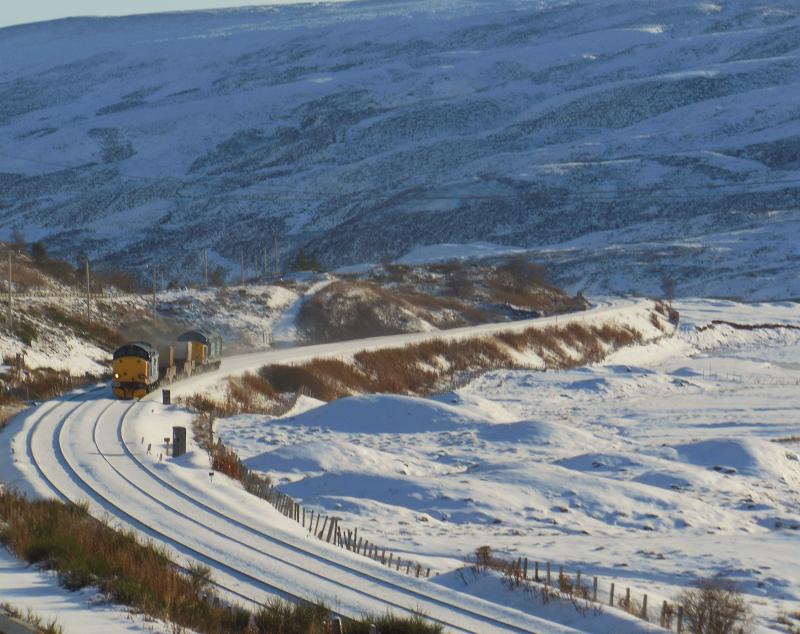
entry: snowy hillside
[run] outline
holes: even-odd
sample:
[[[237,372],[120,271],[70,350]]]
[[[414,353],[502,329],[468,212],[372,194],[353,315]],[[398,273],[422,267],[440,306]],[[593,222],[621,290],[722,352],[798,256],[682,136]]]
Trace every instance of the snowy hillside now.
[[[77,19],[0,29],[0,233],[20,228],[28,239],[44,237],[52,251],[73,255],[80,247],[105,260],[143,269],[151,263],[168,264],[176,279],[200,275],[199,249],[208,247],[212,264],[237,269],[242,248],[250,268],[277,236],[285,262],[300,245],[329,267],[399,256],[424,244],[489,242],[526,248],[548,246],[548,259],[570,290],[652,291],[664,270],[676,277],[679,293],[783,297],[800,295],[796,274],[798,196],[800,189],[799,91],[800,9],[793,0],[703,2],[463,0],[411,0],[287,6],[108,19]]]

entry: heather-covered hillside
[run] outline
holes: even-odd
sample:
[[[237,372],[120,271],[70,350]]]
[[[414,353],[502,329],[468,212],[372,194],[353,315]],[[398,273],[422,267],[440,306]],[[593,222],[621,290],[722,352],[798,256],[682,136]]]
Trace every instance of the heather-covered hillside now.
[[[144,271],[155,262],[178,279],[199,278],[201,249],[208,248],[212,265],[238,272],[242,251],[248,268],[263,267],[263,249],[277,237],[284,266],[300,246],[326,267],[397,257],[423,244],[484,242],[547,250],[556,278],[571,290],[654,291],[664,270],[676,277],[678,293],[781,297],[800,295],[795,273],[800,160],[799,153],[800,8],[792,0],[710,2],[469,0],[464,2],[413,0],[284,6],[105,19],[77,19],[0,29],[0,232],[20,228],[28,239],[44,238],[52,252],[68,256],[83,248],[96,258]]]

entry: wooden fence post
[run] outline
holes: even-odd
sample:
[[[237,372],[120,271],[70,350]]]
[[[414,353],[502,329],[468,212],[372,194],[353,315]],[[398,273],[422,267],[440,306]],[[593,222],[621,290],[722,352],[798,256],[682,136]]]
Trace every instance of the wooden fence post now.
[[[594,576],[593,581],[593,602],[597,602],[598,579],[597,577],[598,576]]]
[[[615,583],[612,582],[611,585],[610,590],[610,594],[609,605],[612,606],[614,605],[614,599]]]
[[[411,562],[407,562],[406,570],[406,574],[409,574]]]
[[[319,539],[323,539],[323,538],[328,521],[329,518],[326,516],[324,520],[322,528],[318,536]]]
[[[390,567],[391,568],[393,560],[393,553],[391,552],[390,551],[388,563],[388,567]]]
[[[302,512],[302,524],[303,528],[305,528],[306,518],[306,511],[305,507],[303,507]]]
[[[643,597],[641,616],[642,619],[647,621],[648,620],[647,609],[647,594],[644,594]]]
[[[665,599],[662,604],[659,623],[661,627],[666,627],[666,618],[667,606],[667,602]]]
[[[523,571],[523,578],[527,580],[528,568],[528,561],[527,557],[524,558]]]
[[[385,557],[386,553],[386,549],[384,547],[382,550],[381,557],[381,561],[382,565],[385,565],[386,562]]]
[[[625,603],[625,607],[626,611],[630,612],[630,589],[629,586],[626,590]]]
[[[537,560],[535,563],[534,561],[535,569],[535,581],[538,582],[540,581],[539,574],[539,563]]]
[[[683,630],[683,606],[678,605],[677,626],[677,630],[678,634],[681,634]]]
[[[548,586],[551,585],[551,566],[550,562],[547,562],[546,567],[546,583]]]
[[[579,569],[576,573],[576,579],[575,590],[579,592],[579,591],[581,584],[581,572]]]
[[[428,566],[426,574],[426,578],[428,578],[430,575],[431,568],[429,567]]]
[[[416,575],[417,579],[420,575],[421,571],[421,566],[418,562],[416,569]]]

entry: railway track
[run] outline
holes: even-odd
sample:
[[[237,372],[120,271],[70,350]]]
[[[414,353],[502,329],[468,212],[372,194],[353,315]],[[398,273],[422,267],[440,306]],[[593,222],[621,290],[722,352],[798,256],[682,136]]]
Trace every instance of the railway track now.
[[[57,402],[54,407],[50,408],[35,421],[28,436],[27,450],[29,458],[37,473],[53,492],[55,498],[66,503],[80,503],[92,498],[96,501],[101,500],[103,504],[114,510],[116,518],[133,527],[153,537],[154,531],[131,516],[113,502],[91,490],[84,490],[90,497],[75,496],[75,491],[67,491],[68,487],[58,484],[51,468],[37,458],[33,449],[34,441],[37,437],[42,420],[60,406]],[[222,583],[212,580],[212,585],[226,593],[248,604],[257,606],[261,605],[258,601],[254,601],[252,597]],[[65,399],[65,402],[78,401],[78,404],[70,408],[68,412],[61,416],[57,425],[60,429],[68,419],[75,415],[83,404],[79,402],[79,397],[73,396]],[[182,545],[167,538],[165,542],[175,547]],[[190,568],[176,564],[179,569],[188,573]],[[80,474],[76,471],[72,470],[74,476],[82,480]],[[60,446],[60,434],[57,442]],[[67,459],[62,454],[65,464]]]
[[[401,614],[421,611],[452,632],[544,634],[566,634],[576,630],[384,568],[370,560],[315,540],[259,499],[258,513],[274,513],[270,523],[247,513],[176,478],[169,479],[167,470],[137,454],[136,440],[126,433],[127,419],[136,406],[154,405],[150,399],[130,404],[98,398],[103,388],[98,388],[45,404],[28,414],[22,430],[30,469],[23,469],[25,477],[44,484],[35,486],[38,491],[71,502],[90,501],[90,511],[98,517],[111,515],[118,521],[170,547],[183,561],[204,563],[214,569],[217,589],[248,604],[262,604],[268,597],[277,595],[291,600],[322,602],[344,616],[358,617],[367,612],[378,613],[390,610]],[[226,359],[223,373],[234,372],[267,362],[294,361],[313,356],[349,355],[358,350],[410,343],[425,335],[417,334],[242,355]],[[618,302],[563,319],[594,319],[643,309],[639,302]],[[518,322],[437,333],[434,337],[452,338],[485,334],[496,329],[518,330],[527,326]],[[218,379],[219,371],[184,381],[179,390],[192,390]],[[559,322],[558,318],[535,320],[541,326]]]
[[[487,613],[464,607],[460,594],[450,590],[439,596],[414,586],[428,583],[406,579],[366,560],[353,565],[332,556],[344,553],[337,548],[328,555],[319,552],[318,543],[313,552],[217,510],[182,491],[138,460],[122,438],[126,417],[137,404],[101,400],[81,395],[42,407],[28,434],[28,455],[36,471],[60,500],[78,503],[88,499],[94,514],[107,514],[174,549],[180,556],[209,565],[221,579],[214,580],[218,589],[248,604],[261,604],[267,596],[277,595],[295,601],[318,600],[321,594],[341,601],[326,602],[344,616],[358,617],[365,611],[407,613],[423,610],[428,618],[455,632],[510,632],[533,633],[566,632],[571,630],[498,606],[487,605]],[[268,577],[264,571],[294,570],[290,584]],[[307,577],[311,589],[305,597],[293,590],[298,578]],[[110,420],[117,443],[113,444],[101,433]],[[131,475],[131,468],[148,478],[146,484]],[[194,532],[202,536],[192,540],[181,536]],[[159,508],[162,521],[152,522]],[[256,565],[241,565],[247,559]],[[216,548],[208,543],[217,540]]]

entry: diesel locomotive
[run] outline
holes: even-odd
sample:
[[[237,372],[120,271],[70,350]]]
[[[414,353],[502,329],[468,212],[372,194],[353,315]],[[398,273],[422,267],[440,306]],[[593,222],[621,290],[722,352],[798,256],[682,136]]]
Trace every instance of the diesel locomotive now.
[[[176,341],[158,349],[146,342],[131,342],[120,347],[113,353],[112,370],[113,375],[112,386],[113,395],[120,399],[136,399],[141,398],[162,384],[168,384],[178,378],[184,378],[196,373],[219,368],[221,364],[222,346],[222,338],[217,334],[199,330],[190,330],[178,336]]]

